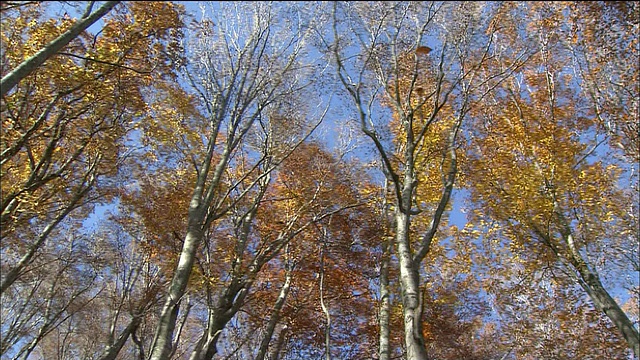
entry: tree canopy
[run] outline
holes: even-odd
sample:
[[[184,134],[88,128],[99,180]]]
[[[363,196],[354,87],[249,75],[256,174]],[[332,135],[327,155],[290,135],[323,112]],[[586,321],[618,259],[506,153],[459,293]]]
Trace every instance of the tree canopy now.
[[[138,359],[142,360],[279,359],[633,359],[640,356],[640,180],[640,6],[638,2],[386,2],[179,2],[157,1],[58,2],[6,1],[1,4],[0,271],[0,356],[4,359]]]

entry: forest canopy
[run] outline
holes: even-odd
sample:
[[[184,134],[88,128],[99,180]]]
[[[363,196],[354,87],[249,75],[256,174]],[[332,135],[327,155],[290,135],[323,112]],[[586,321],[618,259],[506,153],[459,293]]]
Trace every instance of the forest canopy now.
[[[1,43],[0,230],[0,355],[1,359],[188,360],[235,359],[376,359],[380,360],[637,359],[640,355],[640,102],[640,3],[631,1],[329,2],[3,1],[0,6]]]

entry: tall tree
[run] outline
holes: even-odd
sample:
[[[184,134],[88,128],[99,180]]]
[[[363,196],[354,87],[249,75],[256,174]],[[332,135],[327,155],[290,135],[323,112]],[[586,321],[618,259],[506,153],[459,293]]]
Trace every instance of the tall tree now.
[[[15,251],[19,259],[3,258],[3,275],[0,292],[4,291],[18,279],[56,227],[71,215],[86,216],[96,202],[110,200],[106,178],[115,175],[125,151],[123,147],[127,134],[146,107],[144,93],[152,84],[154,75],[159,79],[171,77],[171,47],[178,38],[181,25],[180,10],[167,3],[133,3],[107,16],[101,35],[82,34],[67,46],[69,51],[41,65],[31,76],[25,78],[13,93],[2,98],[2,133],[0,160],[3,181],[0,220],[2,227],[3,251]],[[2,44],[8,44],[2,55],[10,62],[28,56],[30,49],[40,46],[47,37],[63,31],[72,19],[44,20],[43,8],[36,4],[23,7],[2,17],[3,28],[8,28],[11,21],[12,32],[2,32]],[[160,15],[153,19],[148,18],[151,11]],[[84,215],[79,214],[78,208],[84,208]]]
[[[574,72],[569,72],[573,59],[559,34],[565,25],[561,10],[541,3],[535,3],[523,10],[531,21],[526,24],[533,39],[520,40],[537,45],[538,51],[521,73],[493,93],[490,101],[495,105],[485,107],[473,130],[472,161],[469,170],[470,190],[484,214],[508,227],[511,241],[532,247],[530,257],[545,258],[564,270],[589,296],[594,305],[611,319],[637,357],[640,350],[640,338],[634,324],[611,294],[603,281],[600,263],[618,257],[623,265],[621,271],[633,271],[620,253],[633,253],[634,241],[637,248],[636,221],[626,188],[629,183],[621,178],[627,166],[616,161],[615,148],[607,146],[607,136],[602,133],[602,115],[592,103],[579,95],[580,87],[574,86]],[[594,158],[611,153],[609,158]],[[517,33],[514,28],[504,28],[510,32]]]
[[[582,80],[580,90],[588,101],[600,128],[605,131],[610,138],[611,145],[621,150],[631,163],[640,163],[640,126],[637,120],[640,109],[640,88],[638,84],[640,80],[640,53],[638,49],[640,45],[640,8],[638,2],[607,2],[599,1],[587,3],[576,1],[555,4],[547,8],[558,17],[565,9],[571,9],[567,16],[562,16],[560,22],[553,24],[551,31],[561,30],[570,36],[557,39],[574,60],[571,66],[576,76]],[[615,58],[615,63],[609,60]]]
[[[273,186],[265,196],[264,202],[258,210],[254,232],[246,249],[240,274],[251,281],[252,285],[242,308],[244,315],[240,321],[257,329],[252,333],[233,336],[238,337],[256,338],[259,329],[265,329],[260,355],[278,353],[294,357],[298,350],[326,356],[370,357],[376,334],[369,326],[373,318],[371,293],[368,289],[368,282],[373,278],[375,261],[370,260],[370,249],[375,246],[376,232],[365,202],[369,195],[359,193],[365,177],[353,171],[354,167],[340,161],[316,143],[304,144],[283,163],[276,173]],[[262,253],[279,244],[286,240],[287,251],[262,266],[261,272],[255,276],[250,271],[253,266],[261,263]],[[220,255],[232,252],[235,235],[229,240],[216,242],[218,258],[233,259],[234,255]],[[215,273],[219,293],[225,289],[227,275]],[[290,281],[285,300],[276,291],[289,277]],[[357,335],[362,340],[355,346],[350,339]],[[331,320],[330,331],[326,331],[327,312]],[[229,329],[225,329],[220,337],[230,336]],[[222,348],[221,355],[235,350]],[[329,355],[326,350],[327,338],[330,344]],[[247,357],[256,353],[245,349]],[[325,330],[318,333],[316,326]],[[280,348],[281,339],[286,342]]]
[[[203,131],[196,135],[204,145],[190,150],[195,182],[190,198],[184,242],[167,296],[152,350],[151,360],[167,359],[171,353],[173,336],[180,303],[186,291],[198,249],[212,223],[224,215],[258,184],[266,179],[278,159],[271,160],[266,153],[259,151],[249,159],[254,165],[243,167],[249,171],[223,187],[223,179],[227,170],[238,158],[236,154],[242,149],[250,131],[268,123],[267,110],[275,104],[284,104],[298,96],[309,86],[305,73],[310,69],[304,65],[305,43],[309,34],[309,17],[300,13],[300,18],[290,17],[284,20],[281,4],[247,3],[218,3],[210,5],[211,17],[207,13],[194,32],[185,73],[193,89],[201,115],[193,118],[166,118],[167,121],[178,120],[173,126],[180,126],[181,122],[194,125]],[[257,172],[261,172],[261,176],[248,176]],[[238,191],[240,196],[228,197]]]
[[[104,269],[90,238],[80,230],[96,205],[113,199],[121,165],[128,153],[126,148],[127,137],[146,108],[145,94],[155,83],[173,79],[173,51],[180,37],[182,8],[165,2],[122,4],[102,18],[105,25],[97,35],[83,30],[60,51],[36,68],[1,99],[2,135],[0,139],[1,204],[0,223],[2,281],[0,288],[3,319],[15,318],[10,325],[2,327],[2,356],[27,357],[40,351],[58,335],[59,356],[80,350],[81,339],[71,337],[88,308],[95,308],[105,286],[99,274]],[[26,3],[10,10],[2,9],[2,71],[30,56],[52,38],[65,32],[75,20],[68,18],[47,18],[46,3]]]
[[[46,254],[37,258],[36,262],[27,277],[7,290],[2,299],[2,340],[0,344],[0,354],[6,359],[26,359],[40,351],[48,338],[64,327],[73,327],[70,319],[81,314],[85,307],[90,305],[100,292],[100,284],[97,284],[99,268],[97,259],[80,236],[70,235],[74,237],[66,239],[58,237],[62,246],[49,245]]]
[[[534,250],[536,245],[513,241],[511,231],[500,222],[487,220],[483,213],[477,210],[469,214],[469,223],[462,233],[478,244],[473,266],[480,275],[482,285],[492,309],[491,318],[499,320],[492,329],[494,339],[500,339],[492,347],[506,354],[507,358],[586,358],[591,357],[625,359],[629,358],[629,349],[623,338],[618,335],[615,326],[605,314],[596,309],[570,274],[556,264],[548,256],[540,255],[545,250]]]
[[[335,60],[339,79],[355,107],[355,112],[363,132],[373,143],[382,163],[383,170],[391,186],[394,211],[395,248],[399,262],[404,320],[404,333],[408,359],[428,359],[423,332],[420,281],[421,264],[427,254],[450,200],[457,173],[457,140],[460,127],[472,101],[481,99],[485,90],[507,74],[510,68],[497,69],[492,75],[481,71],[492,48],[492,28],[482,28],[482,4],[397,3],[346,4],[337,2],[334,8],[333,38],[326,40],[327,48]],[[430,160],[440,164],[441,173],[435,202],[423,203],[416,199],[422,186],[418,164]],[[444,139],[444,149],[434,157],[427,153],[434,127],[447,127]],[[421,234],[412,235],[412,226],[419,217],[425,217],[424,222],[430,224]],[[391,116],[397,121],[396,133],[383,127],[385,116],[387,125]],[[381,95],[391,114],[376,105],[375,100]],[[342,36],[343,33],[355,34],[355,39]],[[438,39],[435,44],[427,44],[428,39]],[[490,36],[481,36],[486,30]]]

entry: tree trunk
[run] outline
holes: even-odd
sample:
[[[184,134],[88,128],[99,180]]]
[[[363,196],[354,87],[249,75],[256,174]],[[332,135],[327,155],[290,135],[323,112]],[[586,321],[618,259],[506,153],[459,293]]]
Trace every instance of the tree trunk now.
[[[196,254],[197,247],[202,239],[202,216],[199,211],[196,211],[190,215],[188,230],[183,246],[176,271],[170,285],[169,291],[159,321],[158,329],[153,342],[152,350],[150,360],[167,360],[172,352],[172,340],[179,309],[181,299],[185,292],[192,269]]]
[[[227,288],[224,293],[219,299],[215,307],[212,306],[209,310],[207,328],[188,359],[192,360],[211,360],[217,352],[217,342],[223,329],[239,310],[252,286],[252,279],[247,281],[235,278]]]
[[[404,152],[407,165],[403,176],[401,196],[397,201],[395,213],[396,240],[397,253],[400,269],[400,275],[401,295],[403,307],[403,318],[407,356],[407,360],[428,360],[422,329],[422,315],[419,274],[419,267],[414,264],[410,238],[411,210],[416,183],[414,177],[414,160],[412,155],[413,149],[408,144]],[[406,143],[412,144],[413,138],[409,134]],[[410,134],[411,128],[406,133]]]
[[[1,79],[0,86],[0,97],[3,97],[24,78],[30,74],[41,65],[49,58],[55,54],[85,30],[101,18],[121,1],[107,1],[96,11],[92,14],[87,13],[70,28],[58,37],[46,45],[34,55],[24,61]]]
[[[288,329],[287,325],[284,325],[280,332],[279,331],[278,337],[276,343],[276,345],[271,353],[271,360],[279,360],[284,344],[286,340],[285,336],[286,336]]]
[[[379,329],[380,333],[379,338],[379,360],[389,360],[390,358],[389,342],[390,330],[389,326],[390,312],[389,285],[389,273],[390,251],[391,247],[387,238],[383,243],[380,273],[380,297],[379,320]]]
[[[117,356],[126,342],[129,336],[136,330],[140,323],[140,317],[136,317],[131,320],[127,326],[121,333],[116,341],[108,347],[98,360],[115,360]]]
[[[289,269],[286,274],[285,281],[274,306],[269,322],[267,326],[266,333],[264,337],[261,342],[258,353],[255,360],[264,360],[267,352],[270,341],[273,336],[276,326],[280,318],[280,312],[285,303],[290,288],[291,278],[291,273]]]
[[[591,269],[591,268],[582,256],[574,241],[572,230],[566,218],[560,209],[558,202],[554,199],[554,211],[560,221],[561,227],[561,235],[569,250],[569,260],[577,271],[580,277],[580,284],[588,294],[597,308],[605,313],[619,330],[632,350],[636,358],[640,358],[640,336],[633,324],[626,314],[603,286],[597,272]]]
[[[413,264],[409,241],[409,215],[397,209],[396,212],[396,242],[400,268],[400,280],[402,295],[404,328],[405,336],[405,343],[407,354],[407,360],[428,360],[422,331],[419,280],[419,274]]]
[[[326,319],[325,328],[325,360],[331,360],[331,350],[330,346],[331,332],[331,318],[330,313],[326,304],[324,300],[324,282],[325,278],[324,263],[324,255],[326,247],[326,243],[323,245],[321,257],[320,280],[319,288],[320,298],[320,302],[321,308],[324,314]],[[325,239],[323,235],[323,242]]]
[[[191,360],[210,360],[217,352],[217,342],[222,331],[227,323],[233,316],[225,316],[225,310],[218,307],[218,308],[209,310],[207,328],[194,349],[189,358]]]
[[[640,358],[640,337],[639,333],[635,328],[632,322],[626,314],[603,286],[597,273],[590,270],[583,260],[574,258],[574,265],[577,269],[581,279],[580,284],[588,294],[597,308],[610,318],[613,324],[617,327],[632,350],[636,358]]]

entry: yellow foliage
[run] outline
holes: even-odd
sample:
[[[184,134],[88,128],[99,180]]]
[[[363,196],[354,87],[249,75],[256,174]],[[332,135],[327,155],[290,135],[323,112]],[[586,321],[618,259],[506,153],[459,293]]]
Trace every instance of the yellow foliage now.
[[[71,42],[57,55],[51,58],[25,79],[2,100],[2,135],[0,139],[2,188],[2,214],[3,238],[13,236],[18,228],[38,227],[31,221],[51,219],[68,207],[76,207],[85,203],[84,196],[108,202],[114,193],[106,187],[94,187],[96,179],[117,175],[121,155],[126,149],[125,139],[140,115],[148,110],[144,93],[162,78],[171,76],[170,59],[158,52],[166,46],[159,46],[160,41],[174,41],[180,30],[179,12],[169,4],[161,2],[127,4],[119,7],[105,17],[105,31],[95,35],[85,32]],[[3,74],[40,49],[75,23],[72,18],[46,19],[43,6],[38,5],[24,5],[13,11],[4,13],[2,18]],[[130,12],[146,14],[147,18],[158,16],[170,22],[147,24],[155,28],[146,28],[141,24],[134,24],[124,15]],[[86,209],[80,217],[88,215],[91,209]]]

